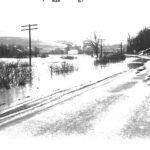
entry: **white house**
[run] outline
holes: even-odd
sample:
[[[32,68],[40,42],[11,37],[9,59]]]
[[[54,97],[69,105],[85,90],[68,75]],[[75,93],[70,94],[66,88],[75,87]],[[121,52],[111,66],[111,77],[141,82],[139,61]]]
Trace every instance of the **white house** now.
[[[73,55],[77,55],[78,54],[78,50],[73,49],[69,51],[68,50],[68,54]]]

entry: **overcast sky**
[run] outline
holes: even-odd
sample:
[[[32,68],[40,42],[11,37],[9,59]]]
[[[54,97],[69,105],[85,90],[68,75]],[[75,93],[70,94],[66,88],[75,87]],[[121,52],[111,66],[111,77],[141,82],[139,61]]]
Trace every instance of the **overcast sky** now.
[[[20,32],[21,25],[28,24],[37,23],[39,28],[39,29],[32,32],[32,36],[36,39],[47,41],[64,40],[79,42],[91,36],[94,31],[100,34],[102,38],[106,39],[104,43],[109,44],[119,43],[122,41],[125,43],[129,32],[133,37],[140,30],[144,27],[150,26],[150,4],[149,0],[86,0],[82,3],[78,3],[77,0],[60,0],[60,3],[52,3],[51,0],[45,0],[45,3],[41,0],[0,0],[0,36],[28,36],[28,32]]]

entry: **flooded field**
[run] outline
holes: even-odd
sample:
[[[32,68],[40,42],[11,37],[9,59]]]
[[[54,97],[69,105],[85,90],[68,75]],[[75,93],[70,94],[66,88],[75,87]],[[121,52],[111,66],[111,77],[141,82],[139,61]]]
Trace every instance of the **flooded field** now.
[[[89,56],[81,55],[75,56],[78,58],[70,60],[64,59],[63,58],[62,60],[61,55],[50,55],[49,57],[45,58],[33,58],[32,61],[32,81],[24,86],[14,87],[10,89],[1,89],[0,92],[0,110],[2,111],[5,109],[18,104],[26,102],[26,101],[35,100],[42,97],[66,90],[82,86],[86,84],[86,85],[108,77],[114,74],[125,71],[129,69],[127,64],[133,60],[133,58],[126,58],[126,60],[118,63],[112,63],[105,65],[95,64],[94,62],[94,58],[93,58]],[[60,65],[64,62],[68,64],[72,64],[69,66],[73,66],[78,69],[75,69],[67,73],[57,74],[53,72],[52,71],[50,66],[56,65]],[[15,62],[19,60],[15,59],[0,59],[0,61],[9,62]],[[28,59],[23,59],[19,61],[28,62]]]

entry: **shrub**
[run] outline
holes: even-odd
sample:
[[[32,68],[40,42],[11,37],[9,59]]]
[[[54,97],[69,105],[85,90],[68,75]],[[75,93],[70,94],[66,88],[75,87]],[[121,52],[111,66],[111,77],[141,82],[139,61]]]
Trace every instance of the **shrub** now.
[[[105,64],[111,62],[116,62],[121,61],[126,59],[124,58],[126,58],[124,54],[118,53],[114,53],[116,54],[112,54],[107,56],[105,56],[96,61],[103,64]]]
[[[60,58],[65,59],[69,59],[70,60],[77,59],[77,57],[73,56],[63,56]]]
[[[13,86],[17,86],[24,85],[31,79],[31,68],[30,68],[26,66],[30,66],[26,64],[28,63],[8,63],[0,62],[0,88],[4,88],[8,89]]]
[[[140,62],[131,62],[133,63],[129,63],[128,66],[130,69],[135,69],[144,65],[144,63]]]
[[[79,69],[72,64],[66,63],[67,62],[62,62],[61,65],[52,65],[50,66],[51,72],[51,73],[60,74],[65,74],[73,72],[78,70]]]
[[[49,56],[48,55],[47,53],[41,53],[40,56],[41,58],[45,58]]]

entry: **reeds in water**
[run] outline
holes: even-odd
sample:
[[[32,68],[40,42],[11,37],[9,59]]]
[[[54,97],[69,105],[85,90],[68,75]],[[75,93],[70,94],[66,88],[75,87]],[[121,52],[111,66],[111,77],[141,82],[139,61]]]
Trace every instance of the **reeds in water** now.
[[[61,65],[52,65],[50,66],[51,72],[51,73],[60,74],[67,74],[78,70],[79,69],[72,64],[64,62],[62,62]]]
[[[4,88],[8,89],[13,86],[22,86],[26,84],[31,78],[31,68],[30,68],[28,63],[18,63],[20,62],[14,63],[10,63],[0,62],[0,88]]]

